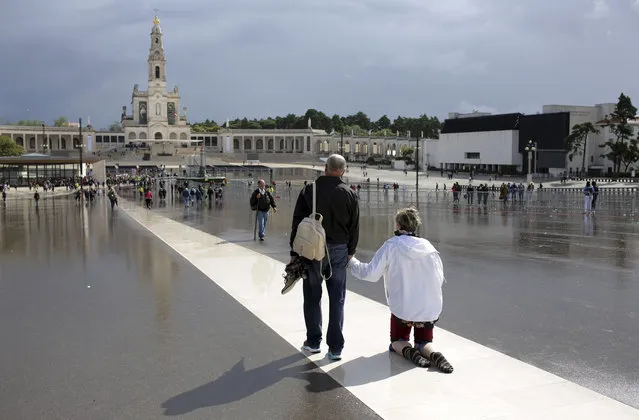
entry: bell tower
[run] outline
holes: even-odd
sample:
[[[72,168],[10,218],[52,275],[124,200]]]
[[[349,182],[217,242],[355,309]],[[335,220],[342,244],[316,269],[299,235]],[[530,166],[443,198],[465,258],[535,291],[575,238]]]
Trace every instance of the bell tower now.
[[[153,27],[151,33],[151,44],[148,58],[148,62],[149,78],[148,76],[149,91],[156,90],[166,91],[166,60],[163,47],[162,34],[160,26],[160,21],[156,13],[153,22]]]

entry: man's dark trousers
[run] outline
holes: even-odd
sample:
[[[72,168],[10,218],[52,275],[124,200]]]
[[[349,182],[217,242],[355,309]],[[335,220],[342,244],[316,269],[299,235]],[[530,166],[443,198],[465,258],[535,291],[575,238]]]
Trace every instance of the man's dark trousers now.
[[[342,331],[344,316],[344,307],[346,287],[346,268],[348,261],[348,249],[347,244],[329,244],[328,248],[332,267],[332,276],[326,280],[326,284],[329,297],[329,320],[326,341],[330,351],[335,354],[340,354],[344,346],[344,339]],[[312,261],[307,278],[303,280],[304,306],[304,314],[307,332],[307,344],[313,347],[319,347],[322,339],[322,315],[320,302],[322,295],[322,280],[319,261]],[[322,271],[328,275],[329,265],[326,256],[322,262]]]

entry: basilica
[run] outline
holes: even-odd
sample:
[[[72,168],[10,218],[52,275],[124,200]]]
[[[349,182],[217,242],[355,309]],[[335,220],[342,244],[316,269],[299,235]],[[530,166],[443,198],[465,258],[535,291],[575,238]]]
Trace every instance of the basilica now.
[[[231,159],[244,160],[249,156],[254,159],[266,161],[276,159],[279,153],[282,160],[296,160],[295,155],[305,155],[311,157],[327,156],[331,153],[341,153],[353,160],[364,160],[370,156],[396,156],[402,146],[407,146],[411,143],[410,133],[406,136],[377,137],[345,135],[341,139],[339,135],[312,128],[310,119],[306,129],[232,129],[224,126],[219,132],[205,133],[193,133],[187,119],[187,108],[182,106],[178,86],[167,90],[167,63],[163,43],[163,35],[157,14],[153,20],[149,41],[149,51],[147,60],[148,76],[146,90],[141,90],[138,84],[133,85],[130,107],[122,106],[120,131],[96,130],[87,120],[84,127],[75,123],[60,128],[46,125],[32,126],[0,125],[0,135],[7,135],[28,153],[41,153],[63,156],[74,152],[80,144],[86,152],[95,153],[133,146],[142,147],[154,161],[168,156],[189,155],[201,152],[226,156]]]
[[[179,90],[176,85],[171,91],[167,91],[166,72],[166,61],[160,24],[160,20],[155,16],[150,36],[150,47],[147,61],[148,65],[148,81],[147,90],[140,90],[137,84],[133,88],[130,114],[127,114],[126,106],[122,109],[121,124],[124,131],[124,136],[127,142],[143,142],[151,145],[152,150],[162,148],[158,153],[175,154],[175,146],[181,143],[186,143],[189,139],[190,131],[186,115],[186,107],[182,108],[184,114],[180,114],[180,101]]]

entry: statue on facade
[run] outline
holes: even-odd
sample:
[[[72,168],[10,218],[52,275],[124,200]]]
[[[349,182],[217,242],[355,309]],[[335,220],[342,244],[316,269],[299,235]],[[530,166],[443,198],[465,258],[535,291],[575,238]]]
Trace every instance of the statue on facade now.
[[[311,119],[309,116],[308,121],[308,128],[311,129],[312,129]]]
[[[179,95],[179,87],[176,85],[175,84],[173,91],[173,93],[177,95],[178,93]]]
[[[126,116],[126,107],[127,109],[126,105],[124,106],[122,106],[122,110],[121,119],[124,120]]]
[[[139,92],[139,86],[140,85],[136,84],[134,86],[133,92],[134,90],[134,94],[138,94]]]

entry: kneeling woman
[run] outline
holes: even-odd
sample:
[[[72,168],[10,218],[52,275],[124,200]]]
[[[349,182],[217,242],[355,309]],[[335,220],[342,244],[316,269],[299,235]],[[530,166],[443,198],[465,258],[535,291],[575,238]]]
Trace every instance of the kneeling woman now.
[[[383,274],[388,304],[391,311],[390,332],[391,344],[389,349],[403,356],[420,367],[428,367],[432,364],[444,373],[453,373],[453,367],[440,352],[435,352],[432,344],[434,323],[439,319],[443,305],[442,286],[444,281],[443,266],[438,252],[428,240],[416,236],[415,232],[421,223],[417,210],[410,208],[399,210],[395,218],[397,229],[395,236],[386,241],[377,252],[370,263],[363,263],[353,257],[349,264],[352,274],[359,279],[376,282]],[[409,340],[412,327],[414,329],[415,347],[410,346]]]

